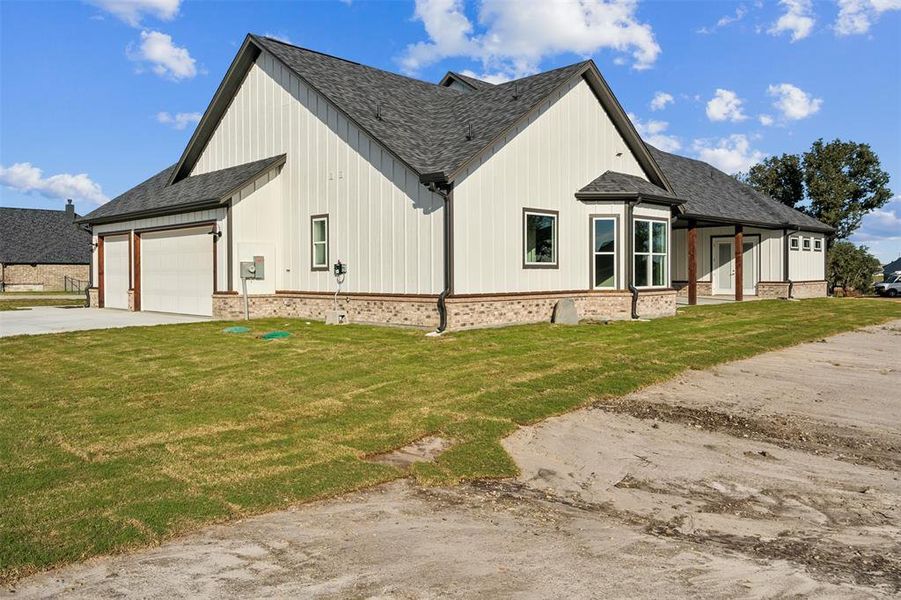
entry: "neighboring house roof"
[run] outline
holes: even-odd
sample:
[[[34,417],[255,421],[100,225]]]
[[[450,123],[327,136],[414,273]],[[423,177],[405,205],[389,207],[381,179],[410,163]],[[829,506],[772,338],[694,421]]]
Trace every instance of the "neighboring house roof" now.
[[[245,74],[262,51],[267,51],[314,90],[323,95],[353,122],[373,137],[427,182],[449,180],[480,152],[489,147],[558,89],[576,77],[583,77],[589,83],[648,177],[666,187],[667,183],[626,115],[592,61],[585,61],[502,84],[494,85],[457,74],[451,76],[474,88],[469,92],[411,78],[251,34],[245,41],[179,161],[171,182],[187,176],[229,105]]]
[[[638,176],[608,170],[579,190],[575,195],[579,199],[591,200],[641,198],[673,205],[679,205],[684,202],[674,194]]]
[[[90,262],[91,252],[91,234],[76,224],[74,211],[16,208],[0,208],[0,263],[7,264],[86,264]]]
[[[899,258],[894,261],[887,264],[883,267],[883,273],[887,276],[896,272],[901,272],[901,258]]]
[[[120,219],[125,216],[133,216],[158,214],[171,211],[176,208],[180,210],[197,209],[218,204],[225,200],[258,176],[285,161],[285,154],[278,156],[208,173],[192,176],[168,186],[168,181],[175,167],[172,165],[85,216],[81,221],[93,223],[98,223]]]
[[[672,185],[676,195],[683,200],[684,217],[730,223],[756,224],[771,227],[795,227],[813,231],[832,232],[832,228],[810,216],[773,199],[704,162],[661,151],[649,145],[650,151]]]

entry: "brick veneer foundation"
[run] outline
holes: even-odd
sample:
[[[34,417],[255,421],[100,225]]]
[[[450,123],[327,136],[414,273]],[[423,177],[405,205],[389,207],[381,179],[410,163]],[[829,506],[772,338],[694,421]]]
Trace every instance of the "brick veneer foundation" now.
[[[448,330],[456,330],[550,321],[557,301],[564,298],[573,298],[583,320],[621,320],[631,318],[631,294],[626,291],[604,292],[461,296],[447,298]],[[350,294],[339,296],[339,306],[346,311],[350,322],[434,328],[438,326],[437,296],[387,296]],[[298,293],[279,293],[271,295],[249,296],[250,317],[281,316],[324,320],[326,312],[334,307],[332,295]],[[654,318],[674,315],[676,293],[673,289],[640,292],[638,306],[639,317]],[[213,299],[213,317],[223,319],[237,319],[243,317],[243,297],[235,294],[214,294]]]
[[[708,281],[697,281],[697,292],[699,296],[708,296],[712,295],[712,284]],[[673,287],[677,292],[678,297],[682,298],[688,296],[688,281],[673,281]]]
[[[823,297],[827,297],[827,282],[823,280],[818,281],[797,281],[792,283],[791,288],[791,297],[798,299]],[[784,299],[788,298],[789,292],[789,283],[781,281],[764,282],[762,281],[757,283],[757,295],[760,298],[771,299],[777,298]]]

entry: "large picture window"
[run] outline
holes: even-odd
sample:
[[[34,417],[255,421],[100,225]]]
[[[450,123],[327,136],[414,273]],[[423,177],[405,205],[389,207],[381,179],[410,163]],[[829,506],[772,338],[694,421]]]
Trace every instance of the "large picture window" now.
[[[311,218],[311,266],[312,270],[328,270],[328,215],[316,215]]]
[[[636,219],[634,223],[634,279],[636,287],[665,287],[667,283],[667,223],[660,221],[640,220]]]
[[[523,214],[524,242],[524,258],[523,267],[528,268],[556,268],[558,259],[557,248],[558,215],[556,212],[525,209]]]
[[[592,219],[593,287],[600,289],[612,289],[616,287],[616,219],[608,217],[594,217]]]

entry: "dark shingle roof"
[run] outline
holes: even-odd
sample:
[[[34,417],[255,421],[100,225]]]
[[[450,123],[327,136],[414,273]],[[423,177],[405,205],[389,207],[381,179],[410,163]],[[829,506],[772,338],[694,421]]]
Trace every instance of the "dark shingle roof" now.
[[[74,222],[75,215],[66,211],[37,209],[13,208],[0,208],[0,263],[9,264],[86,264],[90,262],[91,248],[91,234],[83,229]]]
[[[648,145],[649,150],[671,184],[677,196],[685,201],[683,207],[686,216],[732,222],[736,221],[780,227],[786,225],[821,231],[833,231],[830,227],[808,215],[787,206],[759,192],[704,162],[664,152]]]
[[[82,221],[94,223],[111,220],[115,217],[166,211],[175,208],[185,208],[217,203],[253,179],[285,159],[285,155],[281,155],[221,170],[189,177],[168,186],[166,185],[175,165],[167,168],[85,216]]]
[[[577,197],[600,196],[616,196],[625,194],[660,198],[680,202],[677,196],[658,186],[638,176],[608,170],[575,193]]]
[[[342,110],[418,173],[451,173],[517,121],[550,93],[588,65],[587,61],[498,85],[487,84],[467,93],[297,47],[267,37],[251,36],[254,40]],[[472,138],[467,136],[472,125]]]
[[[451,76],[459,80],[465,84],[476,90],[489,88],[494,86],[495,84],[456,72],[452,71],[448,71],[444,78]]]
[[[883,270],[885,277],[896,272],[901,271],[901,257],[883,266]]]

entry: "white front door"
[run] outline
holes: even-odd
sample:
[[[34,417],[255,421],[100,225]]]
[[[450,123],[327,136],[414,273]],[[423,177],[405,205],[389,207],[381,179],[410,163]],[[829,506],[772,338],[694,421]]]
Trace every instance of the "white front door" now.
[[[141,234],[141,310],[212,316],[213,275],[213,239],[209,234],[210,226],[145,233]]]
[[[751,241],[743,241],[743,261],[742,265],[743,283],[743,295],[756,295],[756,285],[759,281],[758,266],[758,259],[759,245]]]
[[[734,294],[734,262],[733,260],[734,252],[733,240],[714,240],[713,249],[713,294]]]
[[[128,309],[128,291],[130,287],[129,274],[129,234],[104,237],[103,243],[104,261],[104,275],[103,279],[104,295],[104,308]]]

